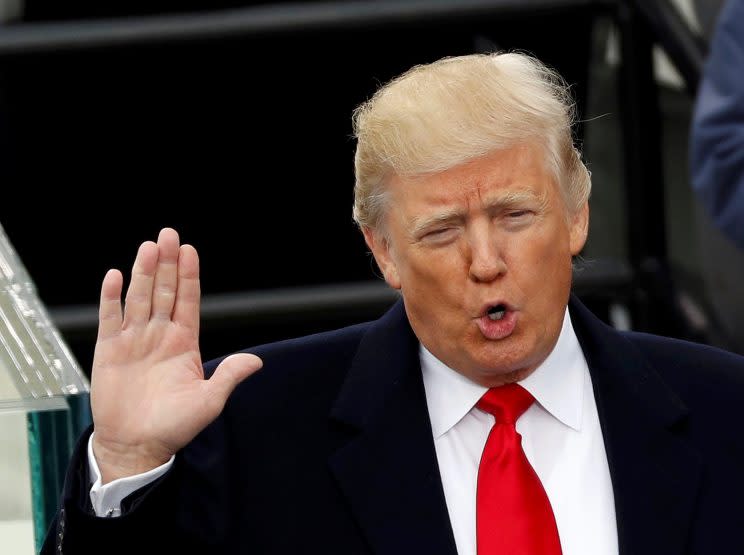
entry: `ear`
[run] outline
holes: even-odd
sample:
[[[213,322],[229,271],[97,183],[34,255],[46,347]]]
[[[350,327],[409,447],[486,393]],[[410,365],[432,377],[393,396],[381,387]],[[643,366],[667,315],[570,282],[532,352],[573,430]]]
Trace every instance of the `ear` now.
[[[583,248],[586,242],[588,234],[589,214],[589,209],[588,202],[584,202],[584,204],[573,214],[569,216],[570,248],[571,253],[574,257],[579,254]]]
[[[382,272],[386,282],[394,289],[400,289],[401,287],[398,271],[391,248],[389,240],[383,234],[378,231],[365,227],[362,231],[367,245],[371,251],[379,268]]]

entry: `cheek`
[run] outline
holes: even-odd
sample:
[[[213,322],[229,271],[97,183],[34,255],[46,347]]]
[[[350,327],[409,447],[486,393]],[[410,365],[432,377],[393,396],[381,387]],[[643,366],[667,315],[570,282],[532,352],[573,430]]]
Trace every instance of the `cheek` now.
[[[416,281],[418,285],[435,284],[450,279],[459,271],[462,266],[459,250],[455,247],[451,248],[431,249],[412,247],[398,261],[398,267],[401,273],[401,277],[406,276],[411,282]]]
[[[416,303],[420,309],[428,311],[432,309],[434,302],[440,309],[453,303],[460,304],[466,286],[467,272],[463,270],[461,258],[456,252],[446,249],[433,251],[422,251],[410,254],[399,264],[399,269],[403,293],[410,302]]]
[[[558,245],[551,246],[543,251],[542,264],[540,268],[540,273],[542,278],[540,286],[544,292],[543,295],[543,304],[550,307],[548,310],[552,313],[555,306],[565,304],[569,293],[572,279],[572,257],[566,241],[565,248],[558,248]]]
[[[570,281],[572,269],[572,260],[568,243],[568,237],[559,230],[550,230],[550,233],[541,233],[522,238],[519,242],[514,241],[509,249],[508,266],[518,278],[524,293],[528,295],[538,295],[542,291],[552,291],[565,288],[566,281]]]

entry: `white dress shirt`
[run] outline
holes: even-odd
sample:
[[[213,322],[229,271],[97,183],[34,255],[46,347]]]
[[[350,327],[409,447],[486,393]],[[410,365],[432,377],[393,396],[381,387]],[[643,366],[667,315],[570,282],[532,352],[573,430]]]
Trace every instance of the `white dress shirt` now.
[[[566,310],[562,331],[555,348],[543,363],[520,384],[537,400],[517,421],[516,428],[523,438],[523,449],[545,488],[556,519],[563,555],[618,555],[618,548],[614,500],[608,465],[588,368]],[[476,490],[478,465],[489,432],[494,422],[494,417],[474,407],[486,390],[445,365],[421,345],[420,358],[433,435],[446,502],[459,555],[476,555]],[[88,448],[90,474],[94,482],[89,495],[97,516],[120,516],[120,502],[129,494],[155,480],[169,469],[174,459],[146,473],[101,484],[100,473],[93,454],[91,437]]]
[[[516,428],[523,438],[522,443],[526,455],[541,481],[549,499],[556,519],[563,555],[618,555],[618,545],[613,490],[588,367],[566,311],[561,333],[555,348],[542,364],[520,384],[537,400],[517,421]],[[446,502],[459,555],[476,555],[476,492],[478,464],[495,417],[476,408],[475,404],[487,390],[446,366],[422,346],[420,357],[433,435]]]

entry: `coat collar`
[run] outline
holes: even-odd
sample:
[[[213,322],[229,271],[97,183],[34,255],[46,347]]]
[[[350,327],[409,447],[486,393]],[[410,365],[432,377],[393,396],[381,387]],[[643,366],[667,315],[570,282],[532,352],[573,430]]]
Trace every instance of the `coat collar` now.
[[[332,420],[353,429],[348,441],[330,457],[331,469],[374,553],[389,555],[419,553],[442,555],[457,555],[441,482],[432,435],[418,356],[418,343],[408,323],[402,302],[398,302],[389,312],[371,326],[363,338],[347,378],[332,413]]]
[[[673,555],[684,553],[701,473],[701,457],[684,439],[689,410],[676,394],[665,384],[646,358],[628,337],[607,326],[587,310],[576,298],[572,297],[569,307],[576,332],[590,370],[614,491],[620,553]]]
[[[330,467],[374,553],[389,555],[400,553],[457,554],[440,479],[418,356],[418,343],[408,323],[401,300],[379,320],[372,324],[363,338],[330,418],[346,432],[347,440],[330,457]],[[686,536],[695,501],[701,466],[699,456],[684,442],[687,409],[679,398],[669,389],[630,340],[597,319],[573,296],[568,308],[591,374],[614,490],[620,553],[673,555],[684,551]]]

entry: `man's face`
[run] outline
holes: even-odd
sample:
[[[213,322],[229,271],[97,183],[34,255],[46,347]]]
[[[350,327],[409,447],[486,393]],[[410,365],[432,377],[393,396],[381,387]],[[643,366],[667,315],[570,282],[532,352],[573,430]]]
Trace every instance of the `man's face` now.
[[[365,230],[365,237],[389,285],[401,290],[412,329],[426,348],[447,365],[476,382],[491,387],[522,379],[539,365],[553,349],[559,335],[570,290],[573,255],[578,254],[586,241],[588,205],[569,215],[557,186],[546,166],[542,148],[529,144],[498,151],[441,173],[412,178],[393,177],[388,184],[389,202],[385,221],[387,241],[382,233]]]

